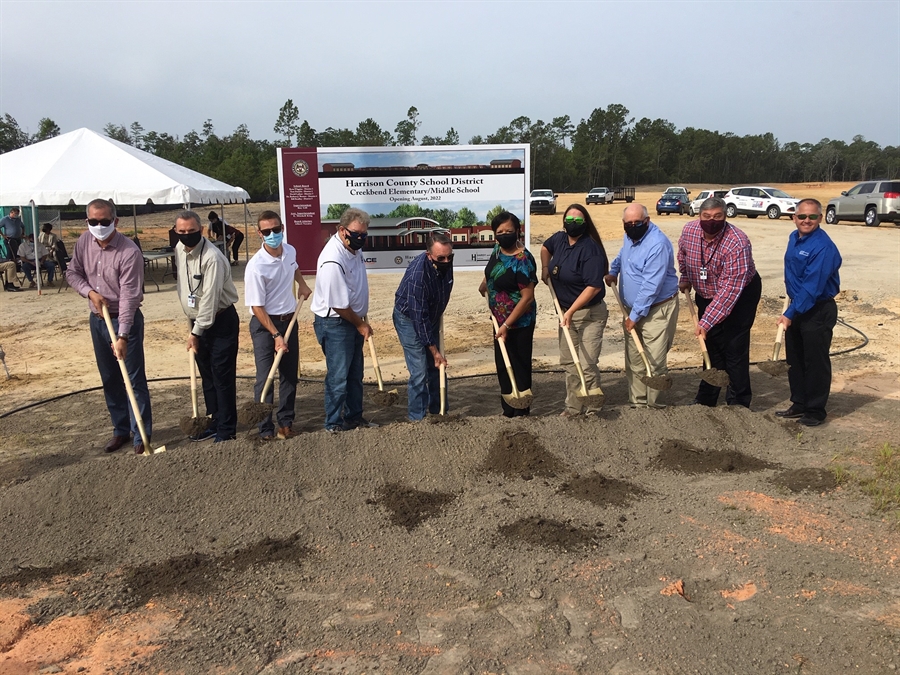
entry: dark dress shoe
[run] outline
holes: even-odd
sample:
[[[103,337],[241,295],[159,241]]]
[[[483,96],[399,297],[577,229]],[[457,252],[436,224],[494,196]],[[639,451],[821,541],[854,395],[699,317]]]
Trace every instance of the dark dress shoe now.
[[[796,419],[801,418],[805,415],[803,408],[793,403],[788,409],[775,412],[776,417],[787,419]]]
[[[106,445],[104,449],[105,453],[111,453],[119,450],[130,440],[130,436],[121,436],[115,435]]]
[[[824,424],[825,420],[814,417],[810,415],[804,415],[798,419],[798,423],[805,426],[809,427],[813,427],[818,426]]]
[[[134,452],[136,455],[140,455],[144,454],[145,448],[145,447],[142,441],[139,441],[138,443],[134,445]]]

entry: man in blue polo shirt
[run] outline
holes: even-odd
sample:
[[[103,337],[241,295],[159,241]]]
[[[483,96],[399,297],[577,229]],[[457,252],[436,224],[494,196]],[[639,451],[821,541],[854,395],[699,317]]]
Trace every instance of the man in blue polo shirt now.
[[[840,289],[839,269],[842,261],[839,251],[826,232],[820,229],[822,206],[818,200],[807,198],[798,203],[793,219],[796,229],[790,236],[785,257],[785,285],[791,303],[777,322],[785,327],[785,344],[786,360],[790,367],[788,374],[792,403],[788,409],[776,412],[779,417],[798,420],[800,424],[812,427],[823,423],[827,415],[825,407],[829,396],[832,376],[829,352],[837,316],[837,307],[834,299]]]
[[[448,303],[453,284],[452,243],[449,235],[435,231],[429,236],[426,251],[415,258],[407,268],[396,293],[393,320],[403,350],[410,377],[408,385],[408,416],[411,421],[421,420],[429,413],[435,414],[440,412],[440,366],[448,364],[440,349],[439,329],[441,317]]]
[[[650,220],[646,207],[634,202],[623,211],[623,221],[625,236],[621,250],[610,266],[610,273],[604,279],[608,286],[618,282],[622,300],[628,314],[624,317],[626,377],[629,385],[629,399],[632,406],[640,407],[663,408],[657,402],[659,391],[646,386],[640,379],[647,372],[629,332],[636,331],[642,342],[653,376],[667,375],[667,355],[673,343],[678,319],[678,281],[674,264],[674,252],[671,242]]]

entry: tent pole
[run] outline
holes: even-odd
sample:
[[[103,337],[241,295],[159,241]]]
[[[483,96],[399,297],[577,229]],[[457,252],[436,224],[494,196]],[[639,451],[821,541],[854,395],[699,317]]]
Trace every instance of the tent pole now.
[[[37,232],[37,208],[33,199],[30,203],[32,214],[32,227],[34,238],[34,253],[35,273],[37,284],[37,292],[39,296],[42,294],[41,277],[41,269],[42,269],[37,252],[37,247],[39,244],[39,240]]]
[[[249,245],[250,245],[248,225],[248,211],[246,201],[242,202],[244,209],[244,216],[245,238],[245,265],[249,260]]]
[[[132,205],[133,215],[133,220],[134,236],[137,237],[138,235],[137,223],[136,218],[136,205],[134,204]]]

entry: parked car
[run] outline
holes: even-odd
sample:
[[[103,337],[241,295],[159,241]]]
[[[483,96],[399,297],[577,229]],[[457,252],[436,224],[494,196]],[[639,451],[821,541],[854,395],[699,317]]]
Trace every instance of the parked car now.
[[[556,215],[556,197],[552,190],[544,189],[536,189],[531,192],[529,203],[530,213],[540,213]]]
[[[688,206],[688,201],[689,197],[686,193],[676,192],[665,192],[657,202],[656,207],[657,215],[676,213],[683,215],[687,212]]]
[[[594,203],[599,204],[606,204],[613,203],[614,199],[614,192],[605,187],[593,188],[586,196],[585,201],[586,204],[590,204]]]
[[[793,215],[799,200],[776,188],[755,186],[731,188],[723,198],[726,203],[725,214],[727,218],[733,218],[739,214],[746,215],[750,218],[755,218],[764,214],[771,219],[777,219],[784,214]]]
[[[679,186],[669,186],[663,193],[678,193],[682,194],[686,197],[690,196],[690,191],[683,187]]]
[[[900,180],[879,180],[860,183],[849,190],[842,192],[842,196],[830,200],[826,206],[825,221],[829,224],[836,224],[842,220],[863,222],[868,226],[878,226],[882,221],[900,223]]]
[[[713,197],[723,198],[727,194],[728,190],[702,190],[697,196],[697,198],[691,201],[688,207],[688,212],[691,217],[699,214],[700,205],[707,199]]]

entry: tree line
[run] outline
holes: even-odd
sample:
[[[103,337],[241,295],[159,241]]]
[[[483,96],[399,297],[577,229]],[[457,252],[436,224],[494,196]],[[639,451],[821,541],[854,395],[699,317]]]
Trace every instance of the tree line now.
[[[781,142],[770,133],[743,136],[688,127],[679,130],[666,119],[635,118],[624,105],[612,104],[595,110],[576,125],[567,114],[545,122],[520,116],[490,134],[471,137],[468,144],[527,143],[531,146],[531,185],[535,188],[551,188],[558,192],[586,191],[593,187],[669,183],[724,184],[853,181],[900,175],[900,146],[882,146],[857,134],[850,142],[825,138],[816,143]],[[459,145],[459,133],[452,127],[441,136],[419,135],[422,124],[415,106],[390,131],[370,117],[360,122],[355,129],[328,127],[320,132],[301,119],[298,107],[289,98],[279,111],[273,129],[281,137],[277,142],[251,139],[247,125],[241,124],[231,134],[218,136],[210,118],[204,122],[199,132],[193,130],[181,137],[146,129],[137,121],[128,126],[109,122],[103,129],[108,136],[233,185],[244,187],[255,201],[276,199],[278,184],[276,147],[337,147]],[[40,119],[38,132],[32,136],[22,130],[11,115],[0,116],[0,154],[58,135],[61,129],[49,118]]]

